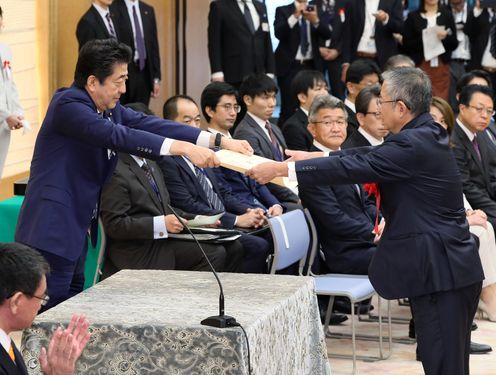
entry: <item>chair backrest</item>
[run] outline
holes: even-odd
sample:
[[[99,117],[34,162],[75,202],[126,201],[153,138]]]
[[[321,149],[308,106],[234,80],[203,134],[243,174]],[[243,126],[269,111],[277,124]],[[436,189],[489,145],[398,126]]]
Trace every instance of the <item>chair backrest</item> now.
[[[279,216],[273,217],[269,219],[269,225],[272,235],[274,243],[274,256],[270,272],[272,274],[279,270],[283,269],[299,261],[299,273],[301,274],[309,248],[310,242],[310,232],[302,210],[294,210]]]
[[[306,275],[313,275],[312,271],[312,267],[314,263],[315,258],[317,254],[320,249],[316,227],[312,217],[308,209],[304,208],[304,213],[310,230],[312,243],[311,244],[310,254],[309,255],[307,265]]]

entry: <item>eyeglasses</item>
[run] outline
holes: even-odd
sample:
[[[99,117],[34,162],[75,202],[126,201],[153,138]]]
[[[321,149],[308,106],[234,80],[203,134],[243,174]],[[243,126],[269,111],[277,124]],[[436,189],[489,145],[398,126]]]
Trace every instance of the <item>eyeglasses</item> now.
[[[387,100],[382,100],[381,98],[377,98],[376,101],[378,107],[381,107],[383,104],[388,103],[395,103],[400,101],[404,104],[406,108],[410,110],[410,108],[405,102],[403,99]]]
[[[49,302],[50,298],[47,294],[44,294],[44,295],[40,297],[33,294],[27,293],[21,291],[24,295],[41,300],[41,306],[45,306]],[[11,298],[16,293],[13,293],[7,297],[7,299]]]
[[[374,115],[376,119],[380,119],[382,117],[382,113],[378,111],[376,112],[365,112],[365,115],[371,114],[369,115]]]
[[[240,113],[241,109],[241,106],[236,104],[237,105],[227,104],[223,104],[221,105],[217,105],[217,107],[221,107],[224,108],[225,111],[229,112],[232,110],[234,110],[236,113]]]
[[[494,116],[494,115],[496,112],[492,109],[488,109],[484,107],[478,107],[470,105],[467,106],[475,109],[478,114],[482,114],[484,110],[486,114],[490,117]]]
[[[331,125],[336,125],[340,127],[346,126],[347,124],[348,123],[344,120],[340,119],[339,120],[325,121],[312,121],[313,124],[320,124],[327,128],[329,128],[333,126]]]

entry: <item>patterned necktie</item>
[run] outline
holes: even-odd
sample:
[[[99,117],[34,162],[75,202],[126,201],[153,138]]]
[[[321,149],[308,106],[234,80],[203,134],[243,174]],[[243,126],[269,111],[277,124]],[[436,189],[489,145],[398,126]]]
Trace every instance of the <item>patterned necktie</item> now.
[[[270,137],[275,158],[276,161],[283,161],[283,157],[282,148],[280,144],[274,134],[272,128],[271,124],[267,121],[265,125]]]
[[[496,12],[493,11],[492,20],[491,18],[490,38],[490,53],[494,59],[495,57],[496,59]]]
[[[301,52],[303,56],[306,56],[307,52],[308,52],[309,44],[307,32],[307,22],[302,16],[300,24],[300,44]]]
[[[108,11],[105,16],[108,23],[109,33],[111,37],[116,38],[116,34],[112,25],[110,14]]]
[[[477,140],[477,136],[474,136],[474,139],[472,140],[472,144],[477,155],[479,160],[481,160],[481,155],[479,145]]]
[[[133,13],[133,19],[135,27],[135,36],[137,49],[138,53],[138,57],[139,69],[142,70],[144,69],[146,56],[146,52],[143,34],[140,25],[136,11],[136,7],[133,5],[132,9]]]
[[[200,184],[206,195],[211,208],[219,212],[221,212],[225,210],[222,202],[210,184],[203,170],[195,166],[195,170],[196,176]]]
[[[243,11],[245,20],[249,29],[251,33],[252,34],[256,33],[255,32],[254,24],[252,16],[249,8],[247,4],[247,0],[242,0],[242,1],[244,4],[244,9]]]
[[[156,194],[160,202],[162,201],[161,198],[159,190],[150,168],[149,167],[147,163],[145,162],[141,167],[145,174],[152,188]]]
[[[12,343],[11,343],[8,353],[12,361],[15,362],[15,356],[14,349]]]

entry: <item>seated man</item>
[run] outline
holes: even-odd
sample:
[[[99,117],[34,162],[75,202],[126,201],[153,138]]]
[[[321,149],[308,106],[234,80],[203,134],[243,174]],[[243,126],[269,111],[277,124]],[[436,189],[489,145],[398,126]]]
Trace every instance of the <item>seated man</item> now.
[[[240,107],[237,101],[237,92],[232,85],[222,82],[213,82],[205,87],[201,96],[201,109],[205,118],[208,123],[208,130],[212,133],[227,137],[231,137],[229,131],[233,126],[236,119],[237,112]],[[231,190],[231,192],[239,201],[243,202],[253,208],[261,208],[268,216],[276,216],[281,215],[283,211],[282,207],[277,199],[269,190],[265,185],[258,184],[257,182],[241,173],[222,167],[213,169],[217,179],[220,184]]]
[[[278,126],[269,122],[276,105],[276,96],[278,89],[274,81],[264,74],[254,74],[245,78],[240,87],[240,95],[247,108],[247,112],[245,116],[241,121],[234,132],[234,138],[241,139],[248,141],[256,154],[272,160],[281,161],[285,159],[285,155],[286,143],[281,131]],[[299,197],[289,189],[269,182],[267,186],[270,190],[284,206],[286,202],[290,205],[299,202]]]
[[[384,141],[384,137],[388,135],[388,131],[384,126],[381,113],[379,111],[377,103],[380,93],[380,85],[375,85],[366,87],[360,91],[355,101],[356,113],[356,117],[359,124],[358,130],[350,134],[342,146],[343,149],[357,147],[381,145]]]
[[[312,70],[302,70],[296,74],[291,83],[291,92],[293,96],[299,104],[299,108],[284,123],[281,128],[284,137],[288,148],[294,150],[298,150],[309,151],[312,145],[313,139],[307,129],[308,121],[308,112],[315,96],[329,93],[324,75],[320,71]]]
[[[213,170],[209,168],[196,168],[187,158],[179,157],[164,157],[159,163],[163,173],[166,186],[170,194],[171,201],[174,206],[194,214],[212,215],[224,212],[220,220],[223,228],[256,229],[264,225],[264,211],[260,208],[255,208],[237,199],[227,187],[219,184]],[[266,261],[271,247],[268,241],[264,238],[248,234],[242,234],[239,240],[243,244],[244,256],[240,272],[262,273],[267,271]],[[199,117],[199,110],[192,98],[182,96],[178,98],[174,109],[165,113],[175,115],[174,120],[179,122],[182,118],[195,119]],[[196,121],[190,121],[189,125],[199,127]]]
[[[319,239],[329,270],[334,273],[361,274],[368,275],[368,267],[376,248],[376,239],[373,231],[376,218],[376,207],[370,203],[361,187],[357,184],[349,185],[310,186],[300,187],[300,195],[302,202],[309,210],[315,222]],[[346,138],[347,116],[344,104],[337,98],[327,95],[316,97],[310,109],[308,128],[314,139],[312,151],[320,151],[331,152],[338,151]]]
[[[48,302],[46,276],[49,271],[48,263],[37,251],[21,244],[15,243],[0,243],[0,374],[28,374],[25,362],[9,335],[12,332],[22,330],[30,327],[40,308]],[[70,375],[74,373],[75,365],[90,338],[88,330],[89,323],[84,315],[74,315],[66,330],[60,327],[56,329],[47,349],[43,347],[40,353],[39,361],[42,372],[46,375]]]

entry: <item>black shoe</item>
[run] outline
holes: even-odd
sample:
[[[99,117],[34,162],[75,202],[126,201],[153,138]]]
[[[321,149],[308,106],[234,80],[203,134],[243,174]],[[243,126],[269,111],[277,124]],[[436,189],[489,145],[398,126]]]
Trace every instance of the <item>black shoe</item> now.
[[[474,322],[473,322],[471,327],[471,331],[474,331],[478,329],[478,327],[476,323]]]
[[[330,321],[329,324],[332,325],[338,325],[342,323],[348,319],[346,315],[331,313]],[[320,311],[320,315],[321,323],[325,324],[326,309],[321,309]]]
[[[473,342],[471,342],[470,345],[470,354],[482,354],[487,353],[492,351],[492,350],[491,346],[485,344],[481,344]]]
[[[333,312],[335,312],[343,314],[351,314],[351,302],[347,301],[338,300],[334,302],[333,307]],[[355,309],[355,314],[368,314],[368,312],[373,310],[375,308],[371,305],[365,304],[367,305],[358,304],[358,309],[356,306]]]
[[[416,338],[415,329],[414,321],[412,318],[409,323],[409,330],[408,337],[413,339]]]
[[[416,361],[421,361],[419,352],[418,347],[417,345],[416,350]]]

